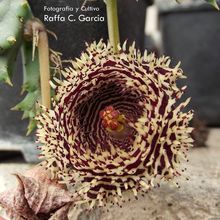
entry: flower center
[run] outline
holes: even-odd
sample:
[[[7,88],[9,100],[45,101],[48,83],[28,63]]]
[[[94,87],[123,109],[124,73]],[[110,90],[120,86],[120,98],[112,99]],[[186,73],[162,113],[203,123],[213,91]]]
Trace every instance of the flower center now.
[[[120,132],[124,130],[125,126],[126,119],[124,115],[125,114],[122,114],[112,106],[108,106],[103,109],[105,110],[101,110],[99,114],[101,119],[102,119],[102,124],[104,127],[106,129],[110,132]]]

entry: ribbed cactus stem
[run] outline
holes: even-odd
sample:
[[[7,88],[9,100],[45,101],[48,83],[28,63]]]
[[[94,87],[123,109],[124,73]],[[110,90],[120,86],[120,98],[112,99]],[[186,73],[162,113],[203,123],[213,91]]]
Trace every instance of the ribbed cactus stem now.
[[[17,55],[22,42],[22,38],[23,26],[24,22],[26,21],[30,14],[30,9],[27,1],[21,0],[2,0],[0,3],[0,81],[6,82],[10,85],[12,85],[11,81],[12,75],[14,68]]]
[[[23,27],[23,23],[25,20],[28,14],[30,9],[29,8],[28,2],[23,0],[2,0],[0,3],[0,54],[4,54],[7,50],[11,48],[14,44],[19,43],[18,39],[21,34]]]

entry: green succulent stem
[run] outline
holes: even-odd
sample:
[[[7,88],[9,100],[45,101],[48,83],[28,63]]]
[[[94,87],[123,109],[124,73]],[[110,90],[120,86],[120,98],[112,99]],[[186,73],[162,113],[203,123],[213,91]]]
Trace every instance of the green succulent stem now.
[[[22,39],[23,26],[27,19],[32,16],[30,8],[26,0],[2,0],[0,3],[0,82],[4,82],[12,86],[12,82],[11,82],[18,52],[22,43],[23,37]]]
[[[118,15],[117,4],[117,0],[107,0],[105,1],[106,3],[107,16],[108,24],[108,28],[109,40],[113,47],[115,52],[117,53],[118,51],[118,45],[120,42],[119,32]]]

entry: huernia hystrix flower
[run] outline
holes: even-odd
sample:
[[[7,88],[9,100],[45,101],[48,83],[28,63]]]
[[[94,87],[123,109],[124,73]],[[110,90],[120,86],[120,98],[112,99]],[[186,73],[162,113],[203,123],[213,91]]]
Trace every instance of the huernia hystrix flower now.
[[[101,41],[87,46],[86,52],[82,53],[80,59],[71,62],[70,66],[62,71],[64,81],[57,80],[56,97],[53,103],[53,110],[49,110],[42,106],[42,114],[37,117],[38,123],[38,140],[41,144],[42,155],[48,168],[62,181],[74,185],[75,190],[92,207],[96,204],[101,206],[110,200],[119,201],[122,197],[124,191],[131,190],[136,197],[138,191],[148,191],[151,187],[159,184],[163,181],[168,181],[181,174],[182,170],[179,166],[181,158],[186,158],[186,153],[193,143],[190,135],[192,128],[188,126],[194,112],[181,112],[183,108],[189,103],[190,98],[183,102],[179,101],[186,87],[178,88],[175,81],[179,78],[185,78],[179,64],[174,68],[169,68],[170,62],[169,57],[156,58],[154,54],[145,52],[143,56],[133,45],[127,49],[126,43],[120,48],[118,53],[114,53],[113,49],[110,44],[106,44]]]

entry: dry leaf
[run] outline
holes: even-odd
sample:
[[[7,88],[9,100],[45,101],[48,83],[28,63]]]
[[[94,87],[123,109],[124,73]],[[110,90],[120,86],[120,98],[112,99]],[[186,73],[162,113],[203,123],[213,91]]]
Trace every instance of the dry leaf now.
[[[5,192],[0,194],[0,205],[5,208],[10,218],[14,220],[19,220],[23,219],[32,220],[42,220],[46,219],[55,220],[68,220],[67,214],[70,206],[74,200],[71,194],[67,190],[64,185],[58,184],[56,180],[52,180],[49,172],[40,166],[38,166],[28,171],[25,175],[15,174],[18,180],[18,186],[16,189]]]
[[[68,220],[68,212],[71,205],[70,203],[66,205],[61,208],[53,214],[49,220]]]

